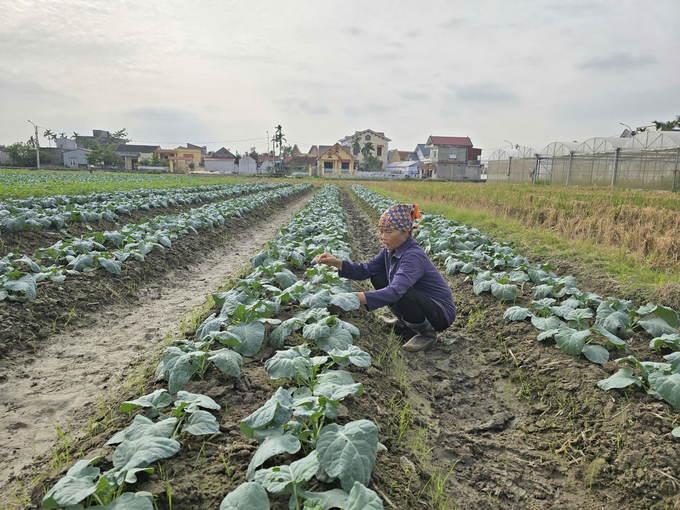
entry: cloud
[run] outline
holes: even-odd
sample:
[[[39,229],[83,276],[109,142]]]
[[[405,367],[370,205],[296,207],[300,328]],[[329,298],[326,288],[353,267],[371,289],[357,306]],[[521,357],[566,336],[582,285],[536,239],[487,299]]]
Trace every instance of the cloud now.
[[[361,117],[361,116],[374,114],[381,115],[390,112],[391,108],[386,105],[375,103],[367,103],[367,104],[351,106],[346,107],[344,110],[345,115],[349,117]]]
[[[289,105],[294,105],[300,110],[311,115],[325,115],[330,113],[328,107],[324,105],[314,105],[310,104],[307,100],[298,98],[288,98],[284,101]]]
[[[441,28],[449,30],[455,30],[461,27],[461,26],[465,24],[465,20],[461,18],[452,18],[438,25]]]
[[[213,131],[204,120],[193,112],[177,108],[162,106],[152,106],[128,109],[118,122],[124,122],[130,133],[151,133],[155,135],[142,135],[146,137],[151,136],[156,141],[170,143],[195,143],[207,140],[214,139]]]
[[[517,94],[497,83],[491,82],[483,82],[481,83],[471,84],[456,86],[450,86],[460,100],[469,102],[486,103],[502,103],[515,102],[519,97]]]
[[[416,101],[420,102],[425,101],[429,99],[429,95],[423,93],[415,92],[403,92],[405,93],[401,93],[401,97],[408,101]]]
[[[595,57],[585,60],[576,66],[586,70],[594,69],[595,70],[610,71],[636,69],[657,63],[656,60],[652,55],[633,55],[628,52],[613,52],[608,55],[599,57]]]
[[[57,102],[63,106],[64,104],[71,105],[81,103],[78,99],[60,92],[46,88],[39,84],[34,82],[18,82],[4,80],[0,79],[0,91],[1,95],[8,99],[11,97],[13,101],[21,98],[41,102]]]
[[[404,36],[410,38],[414,38],[418,37],[420,33],[419,32],[415,30],[412,30],[405,33]]]
[[[349,33],[353,35],[359,35],[363,33],[364,32],[360,29],[356,27],[352,26],[346,31]]]

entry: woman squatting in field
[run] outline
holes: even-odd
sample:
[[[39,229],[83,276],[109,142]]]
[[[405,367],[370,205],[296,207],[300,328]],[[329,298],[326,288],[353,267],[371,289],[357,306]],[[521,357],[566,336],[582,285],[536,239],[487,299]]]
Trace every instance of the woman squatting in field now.
[[[366,306],[369,311],[388,305],[395,318],[380,317],[381,322],[399,334],[412,331],[416,334],[402,348],[407,351],[416,352],[429,348],[436,342],[437,333],[446,329],[455,321],[456,311],[450,288],[438,270],[412,236],[413,221],[420,216],[417,204],[400,204],[392,206],[381,215],[379,222],[379,236],[384,248],[368,262],[360,264],[338,259],[327,253],[316,255],[317,263],[336,267],[339,271],[339,276],[354,280],[370,279],[375,291],[357,293],[361,304]]]

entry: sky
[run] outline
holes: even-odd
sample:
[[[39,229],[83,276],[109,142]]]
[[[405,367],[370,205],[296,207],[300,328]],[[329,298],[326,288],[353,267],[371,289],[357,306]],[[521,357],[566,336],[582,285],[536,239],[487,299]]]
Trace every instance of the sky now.
[[[3,0],[0,11],[0,145],[26,140],[34,133],[30,121],[56,132],[91,134],[93,128],[115,131],[125,127],[133,142],[172,148],[190,143],[245,152],[254,146],[262,153],[279,123],[289,144],[306,151],[312,144],[327,145],[364,128],[384,132],[391,140],[389,149],[412,150],[430,136],[468,136],[486,159],[493,150],[513,144],[542,148],[554,141],[583,141],[594,136],[619,136],[625,124],[635,127],[677,118],[680,111],[680,1],[555,1],[428,0],[414,1],[195,0]]]

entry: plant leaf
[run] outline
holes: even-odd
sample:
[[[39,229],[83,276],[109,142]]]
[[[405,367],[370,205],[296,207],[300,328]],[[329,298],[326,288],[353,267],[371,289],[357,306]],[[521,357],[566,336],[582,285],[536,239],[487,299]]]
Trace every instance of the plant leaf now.
[[[122,268],[122,262],[114,259],[108,259],[104,257],[99,257],[98,262],[103,268],[110,273],[117,275],[121,274]]]
[[[344,367],[349,365],[350,363],[358,367],[369,367],[371,364],[371,358],[370,354],[360,349],[358,346],[351,345],[345,350],[334,349],[328,352],[328,353],[338,365]]]
[[[663,399],[675,407],[680,409],[680,374],[674,374],[666,375],[659,371],[653,371],[648,376],[648,380],[652,389],[656,390],[660,394]]]
[[[606,379],[598,381],[597,386],[602,389],[607,390],[617,388],[624,388],[634,384],[641,387],[642,382],[640,377],[634,376],[631,368],[626,367],[619,369],[619,371]]]
[[[572,355],[580,355],[585,344],[585,339],[591,334],[590,330],[577,331],[570,328],[562,328],[555,336],[556,345],[565,352]]]
[[[340,479],[341,485],[346,491],[351,490],[355,482],[360,482],[364,485],[368,485],[373,467],[376,459],[378,444],[378,428],[373,422],[366,420],[352,421],[343,427],[334,423],[326,426],[322,430],[316,447],[319,455],[319,462],[329,476]]]
[[[199,360],[207,354],[203,351],[194,351],[187,353],[176,347],[168,347],[163,354],[164,377],[168,383],[168,391],[173,394],[180,390],[189,380],[193,374],[197,372],[200,367]]]
[[[660,337],[664,335],[671,334],[677,334],[678,330],[669,325],[664,319],[660,318],[652,318],[650,319],[642,320],[637,323],[650,334],[654,337]]]
[[[252,482],[246,482],[238,487],[236,490],[228,494],[222,501],[220,505],[220,510],[270,510],[270,504],[266,490],[258,483]]]
[[[148,492],[141,491],[136,493],[128,492],[122,494],[107,505],[97,506],[98,510],[154,510],[153,499],[153,495]]]
[[[558,328],[564,324],[559,318],[553,315],[545,318],[542,317],[532,316],[531,319],[532,324],[538,329],[545,331]]]
[[[97,487],[92,481],[99,475],[100,469],[90,466],[90,465],[101,457],[95,457],[97,458],[80,460],[69,469],[65,476],[58,481],[54,487],[47,492],[42,501],[43,507],[49,509],[55,509],[77,504],[95,492]]]
[[[148,407],[155,409],[169,406],[172,402],[171,394],[170,396],[165,389],[159,389],[152,393],[131,401],[126,401],[122,403],[120,410],[123,412],[129,412],[138,407]]]
[[[601,364],[606,363],[609,359],[609,353],[607,349],[599,345],[587,344],[583,346],[582,352],[588,360],[594,363]]]
[[[144,436],[132,441],[123,441],[115,450],[113,456],[113,465],[119,470],[116,474],[116,480],[120,486],[124,481],[128,483],[136,483],[136,478],[135,469],[145,469],[152,463],[158,460],[170,457],[179,451],[180,447],[180,443],[173,439],[162,437],[148,437]]]
[[[288,433],[281,436],[275,437],[269,437],[264,440],[253,456],[247,470],[246,479],[250,481],[253,479],[256,469],[260,467],[265,461],[274,456],[284,453],[295,454],[301,449],[301,444],[298,438],[292,434]]]
[[[364,485],[357,481],[350,492],[345,510],[385,510],[381,500],[375,492],[365,487]]]
[[[502,317],[506,321],[523,321],[532,314],[528,308],[524,308],[519,306],[514,306],[507,309]]]
[[[209,412],[201,410],[198,410],[191,413],[187,421],[182,430],[182,433],[186,432],[196,436],[216,433],[219,429],[219,424],[214,416]]]
[[[258,353],[263,343],[265,332],[265,327],[260,321],[254,321],[247,324],[229,325],[226,332],[240,341],[240,345],[235,347],[234,350],[244,356],[251,357]]]
[[[341,293],[332,295],[330,300],[330,304],[337,306],[346,311],[351,311],[359,309],[360,305],[358,294],[354,292],[348,293]]]
[[[346,350],[353,344],[353,340],[349,331],[339,326],[333,326],[330,330],[330,336],[316,341],[318,347],[327,352],[335,349]]]
[[[298,371],[295,364],[309,357],[310,352],[307,347],[301,346],[295,348],[283,351],[278,351],[269,359],[265,363],[265,368],[267,372],[272,379],[287,378],[295,377]],[[311,359],[307,364],[311,364]]]
[[[622,348],[626,350],[630,348],[629,344],[612,333],[611,333],[601,325],[597,324],[591,328],[591,330],[602,336],[606,338],[608,342],[618,348]]]
[[[216,410],[220,410],[222,407],[211,398],[205,395],[192,393],[184,391],[178,391],[174,405],[175,409],[179,407],[184,403],[190,404],[184,408],[184,411],[188,413],[193,413],[199,410],[200,408]]]
[[[250,438],[254,438],[254,431],[270,425],[282,425],[288,422],[292,416],[293,412],[294,402],[292,398],[289,394],[283,387],[279,387],[276,393],[271,397],[266,404],[241,421],[240,428],[245,435]]]
[[[497,282],[493,282],[491,286],[491,293],[498,299],[502,301],[510,301],[515,299],[517,294],[517,287],[513,284],[501,284]]]
[[[168,438],[172,435],[178,418],[168,418],[155,423],[147,417],[138,414],[134,419],[132,424],[115,435],[104,444],[107,445],[118,444],[126,440],[133,441],[144,436],[153,437],[163,437]]]
[[[243,363],[243,359],[240,354],[229,349],[224,348],[216,351],[211,351],[208,359],[212,361],[223,373],[239,378],[241,377],[241,371]]]
[[[37,297],[37,283],[35,279],[32,275],[25,275],[16,280],[5,280],[3,284],[5,289],[15,292],[24,292],[29,300],[35,300]]]

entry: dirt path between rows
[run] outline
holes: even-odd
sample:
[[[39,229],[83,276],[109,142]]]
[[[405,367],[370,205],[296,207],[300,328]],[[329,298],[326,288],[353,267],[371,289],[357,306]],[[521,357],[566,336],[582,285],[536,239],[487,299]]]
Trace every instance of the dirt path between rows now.
[[[202,258],[200,262],[168,273],[164,277],[138,289],[139,305],[134,307],[118,304],[105,307],[101,310],[99,318],[93,325],[52,337],[42,345],[37,354],[17,353],[9,364],[3,366],[0,382],[0,463],[0,503],[15,502],[9,489],[16,476],[30,474],[34,455],[50,458],[50,450],[57,437],[54,425],[75,439],[82,436],[80,429],[87,425],[88,419],[98,407],[100,396],[105,398],[118,392],[121,384],[136,378],[131,368],[152,361],[167,334],[176,334],[180,321],[230,277],[238,273],[248,259],[281,229],[302,208],[309,198],[307,194],[302,197],[296,197],[270,217],[263,219],[249,230],[233,238]]]

